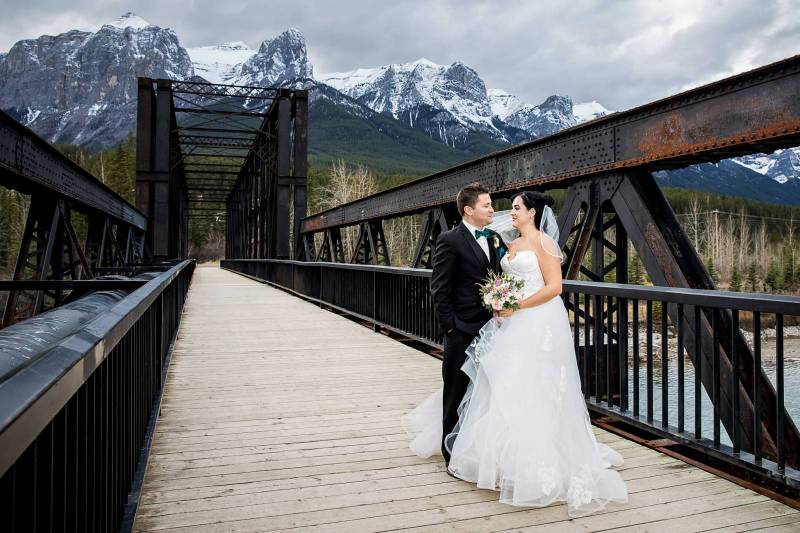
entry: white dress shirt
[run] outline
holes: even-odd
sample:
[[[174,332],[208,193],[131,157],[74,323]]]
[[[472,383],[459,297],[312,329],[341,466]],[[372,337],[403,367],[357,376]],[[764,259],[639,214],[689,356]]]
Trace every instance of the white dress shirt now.
[[[486,255],[487,259],[491,261],[490,256],[489,245],[486,237],[482,236],[476,240]],[[462,222],[469,231],[470,234],[474,239],[475,235],[475,231],[482,228],[476,228],[462,219]]]

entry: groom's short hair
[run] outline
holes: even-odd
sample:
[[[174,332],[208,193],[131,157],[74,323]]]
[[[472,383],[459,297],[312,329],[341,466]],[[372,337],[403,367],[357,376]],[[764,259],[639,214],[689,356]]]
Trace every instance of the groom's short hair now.
[[[464,207],[469,206],[474,208],[481,194],[489,194],[489,190],[487,189],[478,182],[474,182],[466,186],[460,190],[456,197],[457,208],[460,215],[464,216]]]

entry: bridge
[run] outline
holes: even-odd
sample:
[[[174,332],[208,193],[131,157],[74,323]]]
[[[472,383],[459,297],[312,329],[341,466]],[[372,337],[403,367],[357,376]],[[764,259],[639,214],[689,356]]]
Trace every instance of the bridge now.
[[[153,531],[374,530],[407,529],[475,531],[528,530],[796,530],[800,525],[800,436],[797,428],[796,391],[786,388],[787,355],[797,341],[787,332],[800,313],[800,297],[718,291],[653,177],[652,172],[800,145],[800,55],[504,150],[321,213],[307,214],[308,93],[301,89],[248,87],[140,78],[138,95],[136,206],[131,205],[11,117],[0,112],[0,184],[31,199],[13,278],[0,283],[7,296],[0,341],[0,507],[9,531]],[[438,386],[441,348],[430,293],[430,266],[438,235],[458,222],[452,199],[462,186],[478,179],[499,199],[527,189],[567,191],[559,216],[564,263],[564,300],[570,315],[584,396],[598,437],[622,453],[630,503],[570,521],[563,506],[525,510],[496,503],[496,494],[446,476],[440,461],[412,456],[398,418]],[[221,267],[199,265],[186,255],[189,221],[210,217],[225,221],[226,247]],[[393,267],[383,222],[400,217],[417,217],[422,223],[412,267]],[[654,286],[628,284],[628,243],[640,256]],[[344,246],[343,230],[357,228],[352,248]]]

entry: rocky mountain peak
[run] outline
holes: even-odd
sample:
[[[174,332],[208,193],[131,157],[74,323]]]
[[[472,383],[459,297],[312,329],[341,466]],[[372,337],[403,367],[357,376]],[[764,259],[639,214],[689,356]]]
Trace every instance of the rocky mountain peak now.
[[[305,37],[296,29],[290,28],[271,40],[264,40],[261,44],[258,51],[242,64],[241,73],[237,80],[238,83],[274,86],[286,83],[299,78],[313,78],[313,66],[308,58]]]
[[[104,25],[114,28],[121,29],[131,28],[135,30],[139,30],[150,26],[151,24],[137,15],[131,12],[127,12],[120,17]]]
[[[444,78],[452,82],[459,88],[467,90],[463,94],[469,94],[473,97],[483,100],[487,100],[486,88],[483,81],[475,70],[460,62],[455,62],[444,69]]]
[[[770,165],[766,174],[769,177],[782,184],[790,180],[797,179],[800,174],[800,154],[798,154],[799,148],[793,148],[791,149],[785,149],[777,152],[772,157],[774,163]]]
[[[538,107],[543,110],[555,110],[567,114],[571,114],[573,110],[573,100],[568,96],[556,94],[550,96],[541,104]]]
[[[92,149],[113,146],[126,137],[134,121],[137,89],[137,76],[182,79],[195,75],[192,63],[186,51],[182,48],[174,31],[153,25],[133,14],[129,13],[93,32],[71,30],[55,36],[45,36],[16,43],[0,61],[0,108],[6,110],[52,142],[78,144]]]

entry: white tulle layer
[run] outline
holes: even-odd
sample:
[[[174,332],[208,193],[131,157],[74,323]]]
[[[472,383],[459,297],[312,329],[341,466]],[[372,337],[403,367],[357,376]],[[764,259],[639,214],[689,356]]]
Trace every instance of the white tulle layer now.
[[[455,431],[447,438],[447,446],[451,453],[450,468],[459,478],[476,483],[479,488],[499,490],[501,502],[518,506],[545,506],[558,501],[567,502],[570,517],[578,517],[603,509],[608,502],[627,502],[627,488],[620,475],[609,467],[622,465],[623,459],[618,453],[595,439],[580,388],[580,382],[566,310],[558,297],[540,306],[516,312],[502,323],[493,320],[487,323],[467,351],[467,359],[462,369],[472,380],[459,410],[460,418]],[[411,437],[411,450],[422,458],[441,452],[442,392],[440,388],[401,421]]]

